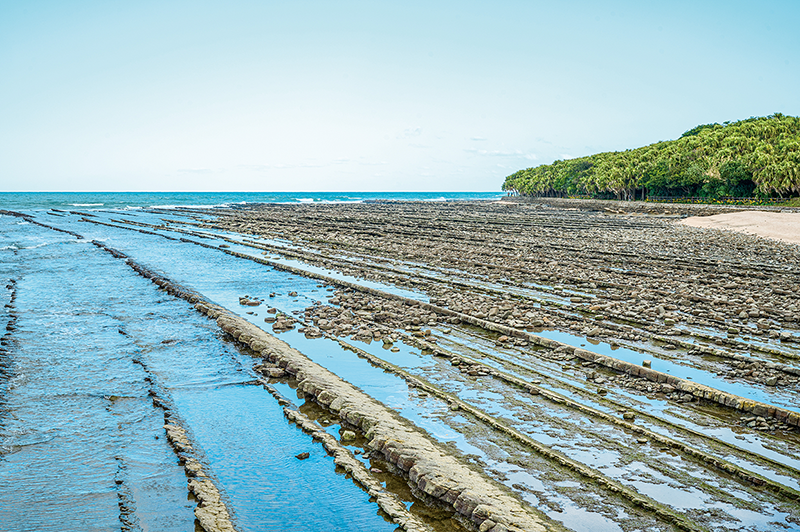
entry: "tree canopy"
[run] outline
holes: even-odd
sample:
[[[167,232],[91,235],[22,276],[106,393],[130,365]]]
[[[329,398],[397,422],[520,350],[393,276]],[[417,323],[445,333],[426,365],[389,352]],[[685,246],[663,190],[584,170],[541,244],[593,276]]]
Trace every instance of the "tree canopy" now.
[[[679,139],[659,142],[643,147],[617,152],[608,152],[567,160],[558,160],[550,164],[524,169],[506,177],[502,190],[528,195],[584,195],[633,199],[639,195],[720,197],[727,196],[791,196],[800,192],[800,118],[777,113],[766,117],[754,117],[740,121],[699,125],[685,132]]]

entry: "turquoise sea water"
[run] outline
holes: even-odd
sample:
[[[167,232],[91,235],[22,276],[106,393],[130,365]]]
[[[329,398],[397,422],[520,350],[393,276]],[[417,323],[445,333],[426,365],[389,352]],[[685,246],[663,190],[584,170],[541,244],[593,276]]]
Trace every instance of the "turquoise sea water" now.
[[[159,207],[205,207],[260,203],[310,203],[355,202],[390,200],[421,201],[489,200],[504,197],[504,192],[493,191],[491,192],[0,192],[0,208],[21,210],[40,209],[128,209]]]

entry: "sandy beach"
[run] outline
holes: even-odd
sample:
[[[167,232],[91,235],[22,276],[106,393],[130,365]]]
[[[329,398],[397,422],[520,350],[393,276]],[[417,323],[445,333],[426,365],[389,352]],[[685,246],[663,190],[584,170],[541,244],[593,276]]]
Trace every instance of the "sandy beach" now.
[[[800,213],[782,213],[758,211],[746,211],[742,212],[729,213],[706,216],[691,217],[681,221],[680,223],[688,226],[736,231],[760,236],[789,243],[800,244]]]

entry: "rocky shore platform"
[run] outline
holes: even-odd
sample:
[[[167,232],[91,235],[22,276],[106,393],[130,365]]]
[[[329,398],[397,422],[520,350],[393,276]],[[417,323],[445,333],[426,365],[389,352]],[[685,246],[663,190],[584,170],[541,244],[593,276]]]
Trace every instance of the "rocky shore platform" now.
[[[653,530],[790,530],[800,528],[800,278],[798,245],[744,233],[684,225],[702,207],[570,200],[506,200],[495,202],[382,202],[363,204],[265,204],[223,209],[151,209],[144,213],[72,213],[66,232],[108,234],[152,262],[150,266],[97,243],[170,294],[188,301],[253,360],[254,384],[266,388],[285,407],[284,416],[321,443],[339,468],[354,480],[398,527],[407,530]],[[168,437],[179,454],[183,435],[177,420],[168,420]],[[212,495],[197,508],[215,508],[207,517],[228,517]],[[142,253],[130,241],[171,254],[168,260]],[[187,282],[182,286],[152,266],[153,262]],[[284,397],[288,390],[305,402],[295,409]],[[207,519],[202,526],[209,530],[228,524]],[[723,208],[709,207],[701,213],[716,217]]]
[[[567,200],[513,201],[496,202],[400,202],[348,205],[265,205],[214,212],[214,220],[198,218],[189,231],[212,230],[241,235],[229,240],[261,251],[262,259],[229,250],[225,252],[319,279],[337,290],[324,304],[317,302],[298,315],[285,315],[276,309],[267,320],[275,334],[296,327],[309,338],[332,337],[352,345],[380,343],[389,351],[404,343],[447,361],[459,379],[472,379],[511,402],[533,396],[634,434],[633,447],[655,447],[661,451],[640,460],[655,468],[659,452],[675,452],[713,477],[710,500],[725,499],[734,506],[750,504],[749,495],[734,503],[719,490],[731,479],[777,498],[788,522],[798,526],[798,485],[786,478],[797,478],[799,464],[789,458],[798,448],[800,361],[800,247],[747,234],[676,224],[683,217],[742,211],[731,207]],[[454,411],[468,412],[488,426],[622,498],[671,529],[706,530],[704,514],[697,509],[687,518],[676,502],[625,482],[625,476],[560,451],[562,435],[547,445],[521,428],[532,416],[545,426],[559,427],[559,413],[548,416],[520,406],[498,418],[486,404],[474,411],[445,382],[456,377],[437,375],[438,384],[429,379],[409,382],[448,399]],[[693,491],[702,483],[692,472],[663,481]],[[757,451],[735,440],[751,436],[778,454]],[[598,437],[590,426],[573,427],[575,438]],[[425,297],[411,298],[369,284],[398,287]],[[604,442],[596,451],[630,442]],[[300,262],[288,267],[281,258]]]

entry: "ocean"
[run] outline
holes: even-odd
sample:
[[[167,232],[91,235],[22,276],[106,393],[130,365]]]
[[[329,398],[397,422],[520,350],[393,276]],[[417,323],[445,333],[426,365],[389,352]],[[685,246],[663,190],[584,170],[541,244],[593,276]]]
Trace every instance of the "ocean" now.
[[[125,209],[228,206],[261,203],[330,203],[390,200],[421,201],[492,200],[505,196],[503,192],[494,191],[490,192],[0,192],[0,208],[16,210],[61,209]]]

